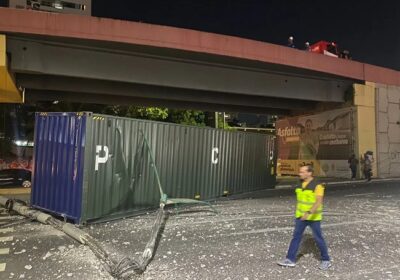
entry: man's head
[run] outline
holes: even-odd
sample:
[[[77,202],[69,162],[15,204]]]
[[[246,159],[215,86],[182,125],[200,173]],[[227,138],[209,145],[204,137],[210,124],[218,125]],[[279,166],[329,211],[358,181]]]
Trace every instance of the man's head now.
[[[301,166],[299,170],[299,176],[301,180],[307,180],[312,178],[313,177],[313,173],[314,171],[312,166],[310,165],[303,165],[305,166]]]

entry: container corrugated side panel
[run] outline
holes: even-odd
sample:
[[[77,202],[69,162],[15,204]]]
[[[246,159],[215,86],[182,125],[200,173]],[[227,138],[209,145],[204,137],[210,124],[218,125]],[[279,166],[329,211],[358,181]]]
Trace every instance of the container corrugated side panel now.
[[[121,214],[157,206],[160,196],[154,170],[150,163],[148,151],[143,149],[143,138],[140,130],[146,135],[154,155],[161,182],[165,193],[172,197],[194,198],[198,193],[202,199],[211,199],[221,196],[227,188],[231,193],[235,193],[270,187],[272,182],[267,166],[267,156],[265,152],[266,139],[265,135],[230,132],[219,130],[140,120],[98,115],[93,115],[88,126],[86,170],[87,176],[87,186],[85,186],[84,220],[90,220],[117,214]],[[99,169],[95,171],[96,146],[107,146],[109,150],[109,158],[106,163],[99,165]],[[211,160],[212,148],[218,148],[218,164],[213,164]]]
[[[87,150],[89,148],[91,156],[86,159],[88,182],[86,188],[87,197],[85,197],[84,220],[87,221],[94,219],[121,214],[154,206],[154,202],[159,200],[159,193],[155,178],[154,171],[152,167],[146,150],[143,149],[143,136],[139,133],[142,129],[146,134],[151,144],[154,138],[154,130],[149,122],[123,118],[97,115],[93,115],[90,131],[87,132],[92,136],[88,139]],[[98,170],[95,170],[96,146],[100,147],[102,151],[107,147],[109,154],[108,160],[103,164],[99,164]],[[103,152],[100,156],[105,156]]]
[[[213,148],[218,148],[224,136],[216,130],[195,127],[175,126],[174,128],[175,148],[174,152],[176,160],[173,163],[173,167],[171,171],[171,179],[164,178],[164,182],[172,195],[180,197],[187,197],[192,198],[198,194],[204,199],[213,198],[219,196],[223,193],[223,187],[225,179],[223,171],[223,161],[220,154],[217,155],[219,163],[214,165],[211,160]],[[165,168],[161,164],[159,168]],[[179,193],[177,190],[181,190]]]
[[[80,219],[81,211],[84,152],[85,132],[86,116],[73,113],[37,113],[35,120],[35,135],[33,184],[31,198],[31,202],[34,207],[40,208],[50,212],[65,216],[76,221]]]
[[[276,179],[270,173],[269,167],[271,163],[269,160],[269,156],[267,150],[267,146],[270,140],[270,136],[258,134],[230,134],[232,141],[230,145],[232,149],[226,151],[232,155],[230,159],[233,165],[229,167],[229,190],[230,193],[238,193],[251,191],[266,188],[273,188]]]

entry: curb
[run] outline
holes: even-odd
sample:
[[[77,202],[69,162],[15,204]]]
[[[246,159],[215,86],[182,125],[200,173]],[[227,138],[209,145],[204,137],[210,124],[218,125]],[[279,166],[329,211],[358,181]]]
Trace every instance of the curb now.
[[[365,180],[352,180],[342,181],[330,182],[324,183],[327,185],[333,186],[337,185],[354,184],[359,184],[368,182],[364,179]],[[378,179],[380,178],[376,179],[373,179],[370,181],[371,183],[376,182],[385,182],[396,181],[400,181],[400,178],[386,178]],[[286,184],[287,185],[279,185],[275,186],[275,189],[289,189],[294,188],[294,185],[290,185]],[[320,179],[319,179],[322,183],[324,181]]]

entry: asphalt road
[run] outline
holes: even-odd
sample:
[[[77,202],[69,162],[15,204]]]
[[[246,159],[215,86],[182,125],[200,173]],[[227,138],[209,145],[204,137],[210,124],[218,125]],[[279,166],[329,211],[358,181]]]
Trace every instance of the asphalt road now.
[[[309,230],[304,236],[297,267],[293,268],[280,268],[275,262],[284,257],[293,231],[295,199],[293,190],[288,189],[264,191],[238,196],[233,200],[227,199],[214,203],[220,212],[217,216],[203,207],[186,209],[177,214],[171,210],[154,259],[140,279],[331,279],[400,279],[400,201],[400,182],[373,182],[368,184],[329,186],[326,191],[323,230],[334,266],[328,271],[318,271],[319,254]],[[0,271],[0,279],[113,279],[106,271],[90,250],[50,227],[33,222],[7,226],[9,222],[22,222],[19,217],[11,217],[4,213],[0,213]],[[147,241],[155,216],[154,212],[142,216],[106,223],[90,225],[84,229],[98,240],[104,246],[114,259],[118,260],[125,256],[137,258],[142,252]]]

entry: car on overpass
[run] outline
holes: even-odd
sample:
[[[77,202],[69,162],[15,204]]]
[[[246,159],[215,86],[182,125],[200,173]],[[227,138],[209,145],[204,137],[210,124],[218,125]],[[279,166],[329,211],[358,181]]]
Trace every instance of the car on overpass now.
[[[311,45],[309,50],[312,52],[334,57],[347,59],[351,59],[349,51],[347,50],[340,51],[338,46],[337,43],[333,42],[324,41],[320,41],[316,43]]]

